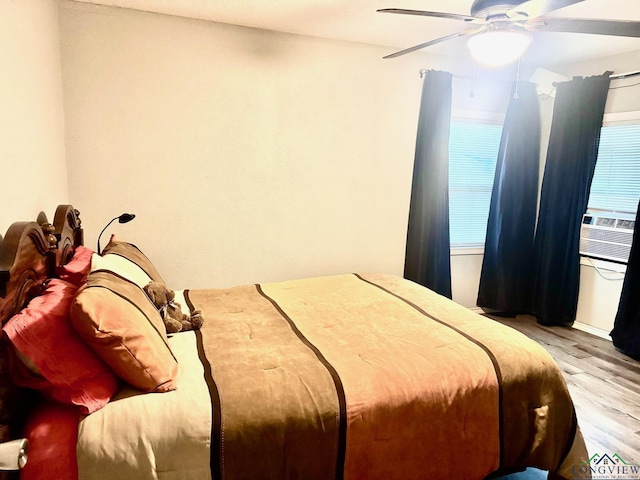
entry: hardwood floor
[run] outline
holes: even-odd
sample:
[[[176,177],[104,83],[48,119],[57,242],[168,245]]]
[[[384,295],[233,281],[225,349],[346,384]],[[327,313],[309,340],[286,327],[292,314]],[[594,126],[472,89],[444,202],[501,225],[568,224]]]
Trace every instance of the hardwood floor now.
[[[592,335],[569,327],[546,327],[538,324],[532,316],[519,316],[515,318],[491,317],[518,330],[543,345],[559,365],[563,373],[574,402],[579,424],[585,439],[590,456],[597,454],[617,454],[629,463],[640,464],[640,362],[618,352],[610,341]]]

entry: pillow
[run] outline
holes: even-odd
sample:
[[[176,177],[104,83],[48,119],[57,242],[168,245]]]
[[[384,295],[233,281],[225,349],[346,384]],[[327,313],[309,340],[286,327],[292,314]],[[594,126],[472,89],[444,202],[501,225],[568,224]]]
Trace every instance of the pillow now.
[[[59,279],[51,279],[41,295],[31,300],[27,307],[11,318],[2,329],[13,346],[16,354],[22,361],[17,358],[12,361],[12,376],[16,384],[41,391],[46,396],[59,402],[77,406],[84,415],[93,412],[104,406],[112,397],[118,386],[118,379],[105,363],[83,342],[70,323],[69,308],[78,289],[74,285]]]
[[[72,324],[80,335],[113,370],[120,378],[139,390],[146,392],[165,392],[174,389],[174,380],[179,366],[168,345],[164,323],[158,311],[141,288],[134,283],[109,271],[94,271],[88,276],[86,285],[81,289],[72,303],[70,311]]]
[[[121,256],[114,254],[103,256],[92,254],[91,261],[90,272],[105,271],[109,271],[135,284],[140,288],[144,288],[148,283],[152,281],[150,276],[141,268],[135,263]]]
[[[91,264],[91,259],[94,252],[92,250],[80,245],[75,248],[74,254],[70,261],[66,264],[56,268],[56,273],[59,278],[80,287],[84,282],[90,270]]]
[[[132,244],[120,240],[114,235],[112,235],[108,244],[102,251],[101,256],[106,257],[112,255],[116,255],[128,260],[136,265],[140,268],[153,280],[164,284],[166,284],[152,263],[142,252],[139,248]]]

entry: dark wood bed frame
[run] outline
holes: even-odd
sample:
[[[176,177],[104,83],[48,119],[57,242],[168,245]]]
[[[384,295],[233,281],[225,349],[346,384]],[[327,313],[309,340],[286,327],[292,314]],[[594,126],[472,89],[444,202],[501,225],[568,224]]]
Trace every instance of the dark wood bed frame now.
[[[43,291],[47,279],[55,276],[56,268],[68,262],[73,255],[76,246],[83,244],[83,233],[78,211],[70,205],[60,205],[56,210],[53,223],[49,222],[45,213],[41,212],[35,221],[15,222],[9,228],[4,237],[0,236],[0,324],[3,325],[32,299]],[[0,442],[20,437],[24,419],[33,399],[29,393],[13,385],[8,374],[8,352],[6,339],[3,334],[0,343]]]

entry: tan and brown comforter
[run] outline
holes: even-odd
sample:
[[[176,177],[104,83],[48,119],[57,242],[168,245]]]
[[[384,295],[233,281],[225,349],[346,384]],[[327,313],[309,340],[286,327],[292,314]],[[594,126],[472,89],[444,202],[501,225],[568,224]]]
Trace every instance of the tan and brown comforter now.
[[[169,342],[181,365],[176,391],[162,394],[138,394],[132,390],[123,391],[103,409],[85,418],[80,425],[77,453],[80,480],[121,479],[320,479],[431,479],[480,480],[492,472],[510,467],[533,466],[571,478],[571,468],[588,460],[567,389],[555,362],[541,346],[516,332],[399,277],[382,275],[346,275],[222,289],[185,291],[186,302],[203,311],[206,321],[201,331],[176,334]]]

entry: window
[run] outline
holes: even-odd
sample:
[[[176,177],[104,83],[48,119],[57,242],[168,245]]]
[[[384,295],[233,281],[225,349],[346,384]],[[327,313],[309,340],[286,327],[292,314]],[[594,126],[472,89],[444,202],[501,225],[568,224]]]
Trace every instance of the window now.
[[[502,118],[474,117],[460,112],[452,120],[450,133],[449,154],[450,243],[452,248],[484,247],[487,223],[494,176],[502,129]],[[640,112],[630,112],[622,114],[605,114],[596,166],[589,199],[589,209],[622,212],[635,214],[640,200]]]
[[[588,209],[593,210],[601,210],[631,213],[635,215],[640,198],[640,112],[632,112],[631,117],[635,116],[636,120],[625,120],[630,115],[606,115],[604,125],[602,129],[597,161],[589,198]]]
[[[450,214],[450,239],[451,247],[480,247],[484,246],[494,176],[502,129],[502,124],[490,119],[458,120],[454,118],[451,124],[449,148],[449,192]]]

